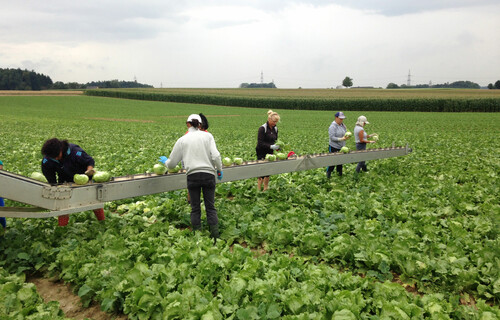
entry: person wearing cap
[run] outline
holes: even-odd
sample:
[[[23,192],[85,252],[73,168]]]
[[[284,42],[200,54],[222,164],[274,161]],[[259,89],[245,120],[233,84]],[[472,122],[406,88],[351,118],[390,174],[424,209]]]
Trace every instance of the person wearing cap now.
[[[66,140],[60,140],[56,137],[45,141],[41,151],[43,158],[41,166],[43,175],[47,178],[48,183],[53,184],[69,182],[74,182],[73,178],[75,174],[86,174],[91,179],[94,173],[94,167],[95,163],[93,158],[89,155],[78,145],[70,143]],[[58,226],[67,226],[69,219],[69,215],[63,215],[58,217]],[[93,210],[96,217],[99,221],[105,220],[104,210],[101,208]]]
[[[371,141],[367,139],[377,134],[368,135],[364,129],[364,125],[369,124],[365,116],[359,116],[354,129],[354,133],[356,145],[356,150],[366,150],[366,145],[370,143],[374,143],[377,141]],[[357,163],[356,171],[358,174],[361,170],[366,172],[368,172],[365,161]]]
[[[214,244],[219,235],[218,220],[217,211],[215,207],[215,198],[216,178],[221,181],[223,176],[221,156],[216,146],[213,136],[208,132],[200,130],[201,118],[199,114],[192,114],[187,118],[186,124],[189,132],[177,140],[169,157],[163,156],[159,157],[159,162],[163,163],[168,168],[172,169],[182,160],[186,171],[188,192],[190,196],[191,214],[191,224],[194,231],[201,229],[201,191],[203,195],[207,217],[210,232],[210,236],[214,239]]]
[[[276,125],[279,122],[280,118],[279,114],[270,110],[267,113],[268,117],[267,122],[259,127],[258,132],[257,144],[256,148],[257,160],[264,160],[267,154],[273,154],[274,150],[279,150],[280,146],[275,144],[278,139],[278,129]],[[260,192],[263,182],[263,191],[267,191],[270,177],[268,176],[258,177],[258,189]]]
[[[347,139],[350,137],[346,136],[347,129],[343,122],[345,118],[344,112],[337,112],[335,115],[335,120],[331,124],[328,129],[329,137],[329,152],[334,153],[339,152],[341,148],[345,146]],[[342,176],[342,170],[343,166],[341,164],[336,166],[329,166],[327,169],[327,178],[330,178],[332,173],[335,168],[339,176]]]
[[[209,132],[207,131],[209,127],[208,118],[207,120],[206,116],[202,113],[199,114],[201,121],[201,122],[198,129],[206,132]],[[190,196],[188,191],[187,196],[187,202],[190,203]],[[188,129],[185,134],[186,134],[190,131]],[[183,169],[184,168],[184,164],[182,164]]]
[[[6,228],[6,218],[4,217],[0,217],[0,225],[4,228]],[[4,200],[1,196],[0,198],[0,207],[3,207],[4,205]],[[0,159],[0,170],[4,169],[3,168],[3,163]]]

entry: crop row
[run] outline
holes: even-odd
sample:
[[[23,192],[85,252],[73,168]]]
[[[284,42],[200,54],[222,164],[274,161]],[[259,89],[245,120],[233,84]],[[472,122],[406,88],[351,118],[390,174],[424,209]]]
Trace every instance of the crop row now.
[[[144,91],[135,91],[104,89],[84,91],[86,95],[106,97],[154,101],[189,103],[254,108],[308,110],[345,110],[368,111],[407,111],[430,112],[500,112],[500,98],[485,98],[481,99],[469,98],[405,98],[401,99],[375,98],[354,98],[350,99],[342,98],[329,99],[323,98],[305,98],[301,97],[293,98],[282,97],[232,96],[207,94],[171,93]]]

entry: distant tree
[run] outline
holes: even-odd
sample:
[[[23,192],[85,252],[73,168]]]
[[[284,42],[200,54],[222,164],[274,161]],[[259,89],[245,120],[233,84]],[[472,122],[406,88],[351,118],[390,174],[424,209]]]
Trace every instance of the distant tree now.
[[[491,83],[489,83],[487,87],[489,89],[494,89],[494,85]]]
[[[400,87],[396,84],[391,82],[391,83],[388,84],[386,88],[389,89],[397,89]]]
[[[433,85],[432,88],[461,88],[478,89],[480,88],[479,84],[469,81],[458,81],[451,83],[439,84]]]
[[[497,80],[494,85],[494,86],[496,89],[500,89],[500,80]]]
[[[0,90],[36,90],[49,89],[52,85],[52,80],[47,76],[32,71],[17,69],[0,69]]]
[[[67,88],[70,89],[81,89],[82,87],[82,85],[76,82],[71,82],[67,83]]]
[[[347,76],[343,81],[342,84],[343,86],[348,88],[353,86],[353,79]]]
[[[276,88],[275,84],[272,82],[270,83],[244,83],[240,84],[239,88]]]
[[[134,81],[119,81],[115,79],[116,80],[102,81],[95,81],[89,82],[85,85],[82,85],[83,88],[89,87],[110,88],[153,88],[153,86],[152,85],[142,84],[138,82]]]
[[[52,86],[52,89],[58,89],[56,90],[66,89],[68,88],[67,85],[60,81],[55,82]]]

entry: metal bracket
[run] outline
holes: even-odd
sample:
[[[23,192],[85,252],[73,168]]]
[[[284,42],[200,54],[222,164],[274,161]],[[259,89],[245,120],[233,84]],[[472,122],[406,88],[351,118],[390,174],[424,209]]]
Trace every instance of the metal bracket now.
[[[102,201],[106,194],[106,189],[101,185],[99,186],[98,186],[96,190],[97,192],[97,200]]]
[[[71,198],[72,190],[71,188],[67,187],[56,187],[50,186],[52,187],[44,187],[42,191],[42,197],[48,199],[62,200]]]

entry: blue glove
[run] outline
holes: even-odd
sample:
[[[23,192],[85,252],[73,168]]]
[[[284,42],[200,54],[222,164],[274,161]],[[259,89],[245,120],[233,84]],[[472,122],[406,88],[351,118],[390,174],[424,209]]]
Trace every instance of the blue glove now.
[[[165,164],[165,162],[169,159],[165,156],[160,156],[159,160],[157,160],[163,164]]]
[[[223,177],[223,173],[222,170],[217,170],[217,178],[220,182],[221,181]]]
[[[278,145],[274,144],[269,147],[273,150],[277,150],[281,147]]]

